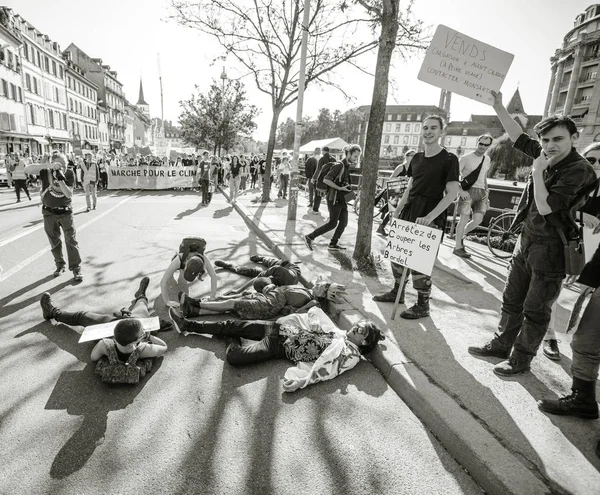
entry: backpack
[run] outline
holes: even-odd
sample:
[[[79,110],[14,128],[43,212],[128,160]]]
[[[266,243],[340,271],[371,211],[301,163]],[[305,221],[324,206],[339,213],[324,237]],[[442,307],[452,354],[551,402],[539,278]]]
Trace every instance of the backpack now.
[[[328,186],[322,181],[326,176],[332,167],[336,162],[334,161],[330,161],[327,163],[323,164],[322,168],[319,171],[316,182],[316,189],[322,193],[326,193]]]
[[[182,240],[178,251],[181,256],[182,263],[185,262],[190,253],[197,253],[203,256],[205,249],[206,245],[206,241],[202,238],[198,237],[187,237]]]
[[[106,347],[108,355],[101,357],[98,361],[94,372],[99,375],[103,383],[120,384],[138,384],[140,380],[151,370],[153,363],[153,359],[139,359],[140,349],[138,345],[132,353],[125,364],[119,360],[116,350],[116,345],[113,338],[105,338],[103,341]]]

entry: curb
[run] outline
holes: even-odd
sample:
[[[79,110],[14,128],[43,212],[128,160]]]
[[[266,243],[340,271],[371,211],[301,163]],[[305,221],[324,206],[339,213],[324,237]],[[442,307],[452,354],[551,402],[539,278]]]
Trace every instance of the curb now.
[[[534,472],[507,448],[471,414],[435,383],[395,345],[390,345],[388,340],[383,345],[379,345],[369,357],[372,364],[378,369],[390,386],[440,442],[451,455],[470,475],[485,492],[494,495],[519,494],[542,494],[552,492],[541,476],[536,476]],[[242,217],[250,229],[281,259],[290,259],[279,246],[286,246],[285,241],[280,238],[262,221],[254,218],[245,206],[233,203],[233,207]],[[349,329],[356,321],[366,318],[360,311],[345,304],[333,308],[338,320],[338,325],[343,329]],[[300,283],[311,288],[313,284],[301,276]],[[226,198],[230,197],[221,189]]]

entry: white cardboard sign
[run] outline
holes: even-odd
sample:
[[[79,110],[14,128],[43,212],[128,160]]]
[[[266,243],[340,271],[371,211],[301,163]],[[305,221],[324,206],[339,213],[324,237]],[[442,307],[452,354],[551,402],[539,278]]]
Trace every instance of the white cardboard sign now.
[[[394,218],[391,220],[389,225],[390,229],[386,245],[383,251],[383,257],[387,260],[417,271],[426,275],[431,275],[435,261],[442,239],[442,231],[437,229]]]
[[[435,86],[489,105],[493,105],[493,98],[489,91],[499,91],[503,83],[514,58],[514,55],[465,35],[444,25],[439,25],[428,49],[417,79]]]
[[[111,337],[114,335],[114,329],[119,320],[116,320],[108,323],[86,326],[80,338],[79,343],[81,343],[100,340],[104,338]],[[160,326],[158,317],[151,317],[149,318],[141,318],[137,319],[142,323],[143,330],[147,332],[158,330]]]

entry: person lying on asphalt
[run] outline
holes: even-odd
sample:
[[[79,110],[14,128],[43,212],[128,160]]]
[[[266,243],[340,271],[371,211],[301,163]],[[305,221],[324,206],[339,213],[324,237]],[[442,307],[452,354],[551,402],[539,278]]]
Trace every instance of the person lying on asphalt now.
[[[184,317],[191,317],[227,313],[232,312],[240,318],[248,320],[259,319],[271,319],[279,315],[305,311],[316,305],[326,305],[328,301],[342,302],[346,290],[344,286],[334,283],[329,284],[321,282],[317,283],[313,289],[307,289],[298,285],[276,286],[273,277],[257,277],[253,284],[254,290],[247,290],[241,295],[222,296],[218,301],[203,301],[194,299],[181,292],[180,297],[181,310]]]
[[[296,366],[288,369],[285,374],[283,385],[284,391],[291,392],[319,382],[329,380],[356,366],[363,356],[369,354],[384,337],[381,331],[373,322],[366,320],[359,321],[347,332],[336,327],[322,309],[314,307],[305,313],[288,315],[273,321],[256,320],[252,321],[233,320],[219,321],[194,321],[180,317],[173,308],[169,308],[169,315],[175,330],[185,335],[196,334],[210,334],[226,338],[228,345],[226,353],[227,362],[233,366],[252,364],[274,359],[286,358],[294,362]],[[248,345],[242,345],[241,338],[255,341]]]
[[[279,286],[293,285],[298,283],[301,271],[297,263],[293,263],[286,260],[281,260],[276,258],[257,255],[250,256],[250,261],[260,264],[267,268],[262,270],[258,268],[233,265],[222,260],[215,260],[215,266],[237,274],[253,278],[237,290],[230,291],[225,295],[240,294],[254,283],[254,280],[259,277],[273,277],[273,283]]]

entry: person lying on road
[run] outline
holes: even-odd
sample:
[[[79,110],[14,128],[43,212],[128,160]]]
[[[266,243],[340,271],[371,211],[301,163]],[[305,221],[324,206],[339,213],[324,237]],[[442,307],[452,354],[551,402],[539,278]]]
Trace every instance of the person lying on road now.
[[[169,315],[175,330],[185,335],[194,334],[210,334],[226,338],[228,342],[226,357],[228,363],[235,366],[258,363],[273,359],[286,358],[294,362],[296,366],[288,369],[285,374],[283,385],[284,391],[291,392],[319,382],[329,380],[357,365],[363,355],[369,354],[384,337],[380,329],[370,320],[360,320],[347,332],[336,327],[322,309],[314,307],[303,313],[284,316],[274,321],[257,320],[253,321],[232,320],[220,321],[194,321],[180,317],[173,308],[169,308]],[[256,341],[249,345],[241,345],[241,338]]]

